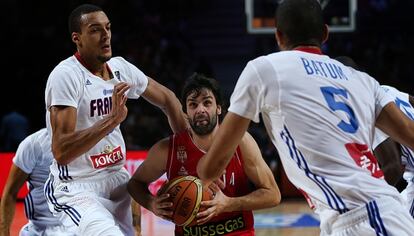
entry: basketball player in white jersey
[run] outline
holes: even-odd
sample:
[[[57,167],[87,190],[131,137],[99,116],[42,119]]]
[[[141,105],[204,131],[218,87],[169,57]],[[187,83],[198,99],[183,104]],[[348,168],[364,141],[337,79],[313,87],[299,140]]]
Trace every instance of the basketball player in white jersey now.
[[[387,181],[391,184],[396,184],[396,183],[401,175],[398,173],[402,172],[401,164],[405,166],[403,177],[407,182],[407,185],[401,194],[412,217],[414,217],[414,152],[409,148],[403,145],[397,143],[391,139],[379,129],[376,129],[374,143],[373,145],[375,149],[374,151],[375,155],[381,164],[383,169],[389,169],[393,172],[387,173],[390,171],[384,170],[385,177],[394,180],[393,182]],[[414,98],[408,94],[400,91],[393,87],[383,85],[382,87],[385,91],[385,92],[393,97],[395,103],[404,114],[412,120],[414,120],[414,110],[413,106],[414,102]],[[389,161],[386,159],[393,159],[397,157],[398,161]]]
[[[26,218],[30,221],[20,230],[19,236],[40,235],[76,235],[66,231],[65,227],[62,226],[58,218],[54,217],[48,208],[44,194],[43,189],[50,172],[49,167],[53,159],[50,143],[50,139],[47,133],[47,129],[44,128],[26,137],[20,144],[13,159],[13,163],[4,189],[0,209],[0,236],[6,236],[10,235],[10,228],[14,217],[17,195],[20,189],[27,180],[29,192],[24,201]]]
[[[50,177],[45,188],[45,194],[48,200],[50,210],[60,217],[64,225],[75,225],[78,233],[82,235],[133,235],[130,203],[131,199],[125,187],[130,177],[123,166],[126,158],[125,145],[119,125],[126,118],[127,112],[126,102],[128,98],[137,99],[141,96],[161,109],[167,116],[174,132],[186,129],[186,120],[179,101],[171,91],[148,77],[136,67],[121,57],[112,58],[111,43],[111,23],[100,7],[86,4],[74,9],[69,17],[69,27],[72,41],[76,44],[77,50],[76,54],[64,60],[54,68],[48,79],[45,93],[47,128],[52,137],[52,149],[55,159],[52,164]]]
[[[411,235],[414,230],[414,221],[403,206],[403,201],[398,191],[383,180],[382,175],[375,158],[371,152],[375,125],[396,140],[412,148],[414,147],[414,123],[405,116],[395,105],[376,80],[321,53],[321,44],[328,39],[328,28],[323,22],[322,10],[317,0],[285,0],[280,3],[276,15],[276,38],[281,52],[259,57],[249,62],[240,76],[231,98],[229,110],[208,152],[200,161],[197,168],[199,176],[207,183],[220,175],[248,127],[251,120],[258,122],[261,114],[269,135],[278,150],[285,171],[289,179],[305,196],[320,218],[321,235]]]

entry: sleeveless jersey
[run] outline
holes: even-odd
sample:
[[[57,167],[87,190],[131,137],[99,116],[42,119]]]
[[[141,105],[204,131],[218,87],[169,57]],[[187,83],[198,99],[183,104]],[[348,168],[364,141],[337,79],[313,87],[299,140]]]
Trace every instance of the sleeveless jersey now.
[[[414,120],[414,109],[409,101],[409,95],[400,91],[395,88],[390,86],[383,85],[381,86],[386,93],[393,97],[395,103],[400,109],[404,114],[412,120]],[[414,152],[410,149],[404,145],[400,145],[401,147],[401,151],[402,157],[401,155],[402,164],[405,165],[404,179],[408,182],[412,182],[414,177]],[[390,137],[380,130],[376,128],[375,134],[374,145],[373,143],[374,148],[384,141],[386,138]]]
[[[304,48],[300,50],[284,51],[259,57],[249,62],[240,76],[231,98],[229,111],[259,123],[260,112],[267,131],[278,151],[285,171],[290,181],[304,193],[311,205],[321,215],[321,222],[325,222],[331,216],[341,214],[383,196],[399,197],[398,191],[383,180],[383,174],[371,152],[376,118],[384,106],[393,100],[380,86],[378,82],[368,75],[353,69],[325,55],[321,55],[319,50]]]
[[[107,81],[100,78],[91,73],[80,61],[76,56],[72,56],[58,64],[51,73],[48,79],[45,94],[45,99],[47,111],[46,118],[48,131],[51,135],[50,116],[49,108],[52,106],[70,106],[77,109],[77,117],[76,130],[81,130],[86,129],[92,126],[111,112],[112,104],[112,94],[115,84],[121,82],[126,82],[132,87],[127,93],[128,98],[132,98],[137,99],[146,89],[148,82],[147,77],[136,67],[120,57],[111,58],[107,63],[107,65],[113,78]],[[51,172],[55,178],[61,181],[69,181],[80,178],[87,179],[93,179],[104,178],[108,173],[119,170],[123,167],[125,160],[125,145],[119,125],[111,131],[92,148],[66,165],[59,165],[55,160],[51,168]]]
[[[223,213],[219,215],[203,225],[188,227],[180,227],[176,226],[176,235],[192,236],[199,235],[254,235],[254,224],[252,211],[240,211],[238,212]],[[198,160],[206,153],[197,147],[188,131],[186,131],[170,136],[169,152],[166,170],[168,179],[188,175],[197,176],[196,169]],[[225,187],[222,191],[226,196],[235,197],[246,195],[252,191],[251,184],[244,172],[240,149],[238,147],[236,152],[229,163],[222,177]]]
[[[47,129],[43,128],[25,138],[20,144],[13,159],[13,163],[24,172],[29,175],[27,181],[29,192],[24,201],[25,211],[27,219],[37,226],[41,228],[60,225],[59,220],[53,216],[49,210],[43,190],[46,181],[50,172],[50,166],[54,158],[51,151],[51,146],[50,139],[47,133]]]

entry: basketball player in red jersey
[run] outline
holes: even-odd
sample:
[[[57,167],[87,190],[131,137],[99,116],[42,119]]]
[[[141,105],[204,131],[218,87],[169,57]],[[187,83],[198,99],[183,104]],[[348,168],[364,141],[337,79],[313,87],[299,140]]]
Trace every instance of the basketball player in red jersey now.
[[[219,126],[218,118],[222,111],[220,91],[216,80],[195,74],[185,84],[182,95],[183,106],[190,122],[191,130],[175,134],[158,142],[150,149],[146,160],[142,163],[128,183],[128,189],[133,198],[144,207],[163,219],[170,219],[172,214],[171,210],[172,202],[164,201],[169,197],[167,193],[157,197],[152,195],[148,189],[148,185],[166,173],[169,180],[178,176],[190,175],[197,176],[196,167],[199,160],[209,148]],[[263,159],[257,144],[250,134],[246,133],[219,181],[221,189],[214,183],[210,187],[215,193],[214,200],[202,202],[202,206],[207,207],[204,211],[197,213],[198,225],[190,227],[182,227],[176,226],[175,235],[254,235],[252,210],[273,207],[280,203],[280,193],[271,171]]]

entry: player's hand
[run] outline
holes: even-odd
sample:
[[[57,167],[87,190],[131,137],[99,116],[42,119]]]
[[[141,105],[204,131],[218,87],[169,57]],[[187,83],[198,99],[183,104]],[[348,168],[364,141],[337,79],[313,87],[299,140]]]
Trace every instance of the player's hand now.
[[[171,216],[172,218],[173,213],[172,209],[173,203],[174,202],[168,201],[170,194],[165,193],[158,196],[158,195],[152,200],[151,205],[151,211],[157,216],[163,219],[170,221],[172,221]]]
[[[112,96],[112,107],[111,116],[115,121],[118,125],[119,124],[126,118],[128,110],[126,106],[127,96],[125,95],[127,90],[131,88],[130,87],[127,83],[123,82],[120,82],[114,86],[114,88]]]
[[[214,217],[222,213],[227,211],[226,209],[230,202],[230,198],[225,195],[221,190],[219,186],[215,183],[212,183],[209,187],[213,192],[214,193],[214,197],[212,200],[208,201],[202,201],[201,203],[201,207],[207,208],[203,211],[200,211],[197,215],[197,224],[201,225],[209,221]]]

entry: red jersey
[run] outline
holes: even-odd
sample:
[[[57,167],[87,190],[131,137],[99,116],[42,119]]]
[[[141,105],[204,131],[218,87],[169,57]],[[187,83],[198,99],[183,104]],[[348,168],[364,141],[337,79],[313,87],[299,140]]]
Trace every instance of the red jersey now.
[[[210,235],[236,235],[249,236],[254,235],[254,223],[252,211],[238,211],[221,214],[215,217],[210,221],[203,225],[198,225],[190,227],[175,227],[175,235],[193,236]],[[168,179],[188,175],[197,176],[196,168],[198,162],[205,152],[196,146],[189,132],[187,131],[170,136],[168,160],[166,169]],[[225,187],[222,191],[227,197],[238,197],[250,193],[253,189],[244,171],[240,148],[238,146],[222,177]]]

